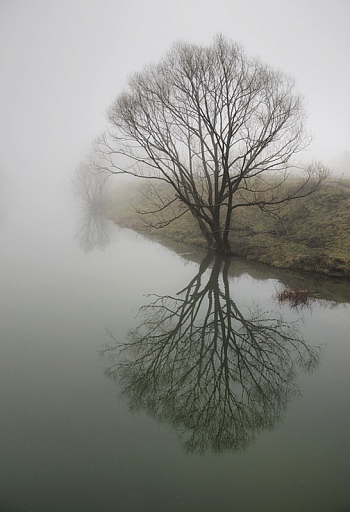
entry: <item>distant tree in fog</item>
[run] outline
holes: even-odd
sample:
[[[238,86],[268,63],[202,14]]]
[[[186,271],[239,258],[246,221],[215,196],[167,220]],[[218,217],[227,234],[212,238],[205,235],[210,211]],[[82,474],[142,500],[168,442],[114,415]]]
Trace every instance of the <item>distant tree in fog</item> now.
[[[96,173],[93,164],[81,164],[76,171],[73,181],[74,190],[75,194],[78,199],[80,208],[78,220],[77,220],[75,237],[84,252],[89,252],[96,248],[104,249],[110,243],[110,224],[107,218],[106,208],[107,204],[106,195],[106,181],[104,177]]]

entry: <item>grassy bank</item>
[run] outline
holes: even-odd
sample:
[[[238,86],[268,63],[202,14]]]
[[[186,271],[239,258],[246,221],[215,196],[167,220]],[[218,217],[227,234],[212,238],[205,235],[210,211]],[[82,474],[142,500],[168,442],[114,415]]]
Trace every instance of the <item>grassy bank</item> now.
[[[261,262],[280,268],[292,268],[329,275],[350,277],[350,189],[347,183],[331,182],[322,190],[305,199],[291,202],[286,206],[278,218],[270,217],[262,214],[259,209],[252,207],[235,210],[233,228],[230,233],[231,245],[234,255]],[[140,205],[143,201],[135,184],[124,184],[111,192],[109,204],[109,217],[119,225],[150,234],[157,234],[175,240],[205,247],[205,242],[192,216],[187,214],[160,230],[147,226],[145,217],[136,212],[133,205]]]

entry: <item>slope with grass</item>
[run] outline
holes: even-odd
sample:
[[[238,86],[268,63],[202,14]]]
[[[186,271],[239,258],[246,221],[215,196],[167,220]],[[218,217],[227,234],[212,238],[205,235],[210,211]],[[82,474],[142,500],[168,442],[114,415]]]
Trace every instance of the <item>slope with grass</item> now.
[[[304,199],[290,202],[277,216],[267,216],[255,207],[242,208],[234,211],[233,229],[230,234],[232,251],[234,255],[261,262],[280,268],[290,268],[330,275],[350,277],[350,188],[347,182],[334,181],[329,183],[320,191]],[[109,217],[119,225],[150,234],[157,234],[175,240],[205,247],[205,242],[196,223],[190,214],[186,214],[160,230],[149,225],[150,216],[140,215],[135,209],[135,205],[142,209],[144,200],[134,183],[129,183],[110,193]]]

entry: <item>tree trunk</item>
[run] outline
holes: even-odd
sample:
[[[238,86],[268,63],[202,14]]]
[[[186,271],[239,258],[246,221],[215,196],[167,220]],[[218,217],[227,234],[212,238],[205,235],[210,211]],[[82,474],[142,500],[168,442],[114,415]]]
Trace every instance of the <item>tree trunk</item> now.
[[[213,234],[214,242],[214,251],[218,254],[224,256],[228,255],[231,253],[229,240],[228,235],[229,234],[228,230],[222,230],[220,223],[219,224],[215,226],[215,230]]]

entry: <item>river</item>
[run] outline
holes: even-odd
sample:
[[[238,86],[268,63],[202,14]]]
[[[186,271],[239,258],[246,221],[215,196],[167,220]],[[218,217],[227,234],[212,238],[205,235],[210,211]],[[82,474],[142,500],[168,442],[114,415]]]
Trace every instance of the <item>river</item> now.
[[[235,259],[229,264],[180,246],[174,248],[110,224],[101,248],[87,243],[81,230],[75,237],[76,212],[60,197],[43,213],[28,207],[28,216],[20,217],[11,207],[0,223],[2,237],[0,419],[1,445],[0,512],[97,512],[116,510],[123,512],[236,512],[347,512],[350,506],[350,407],[349,286],[336,280],[275,270]],[[275,293],[286,285],[310,290],[310,303],[295,307],[277,302]]]

